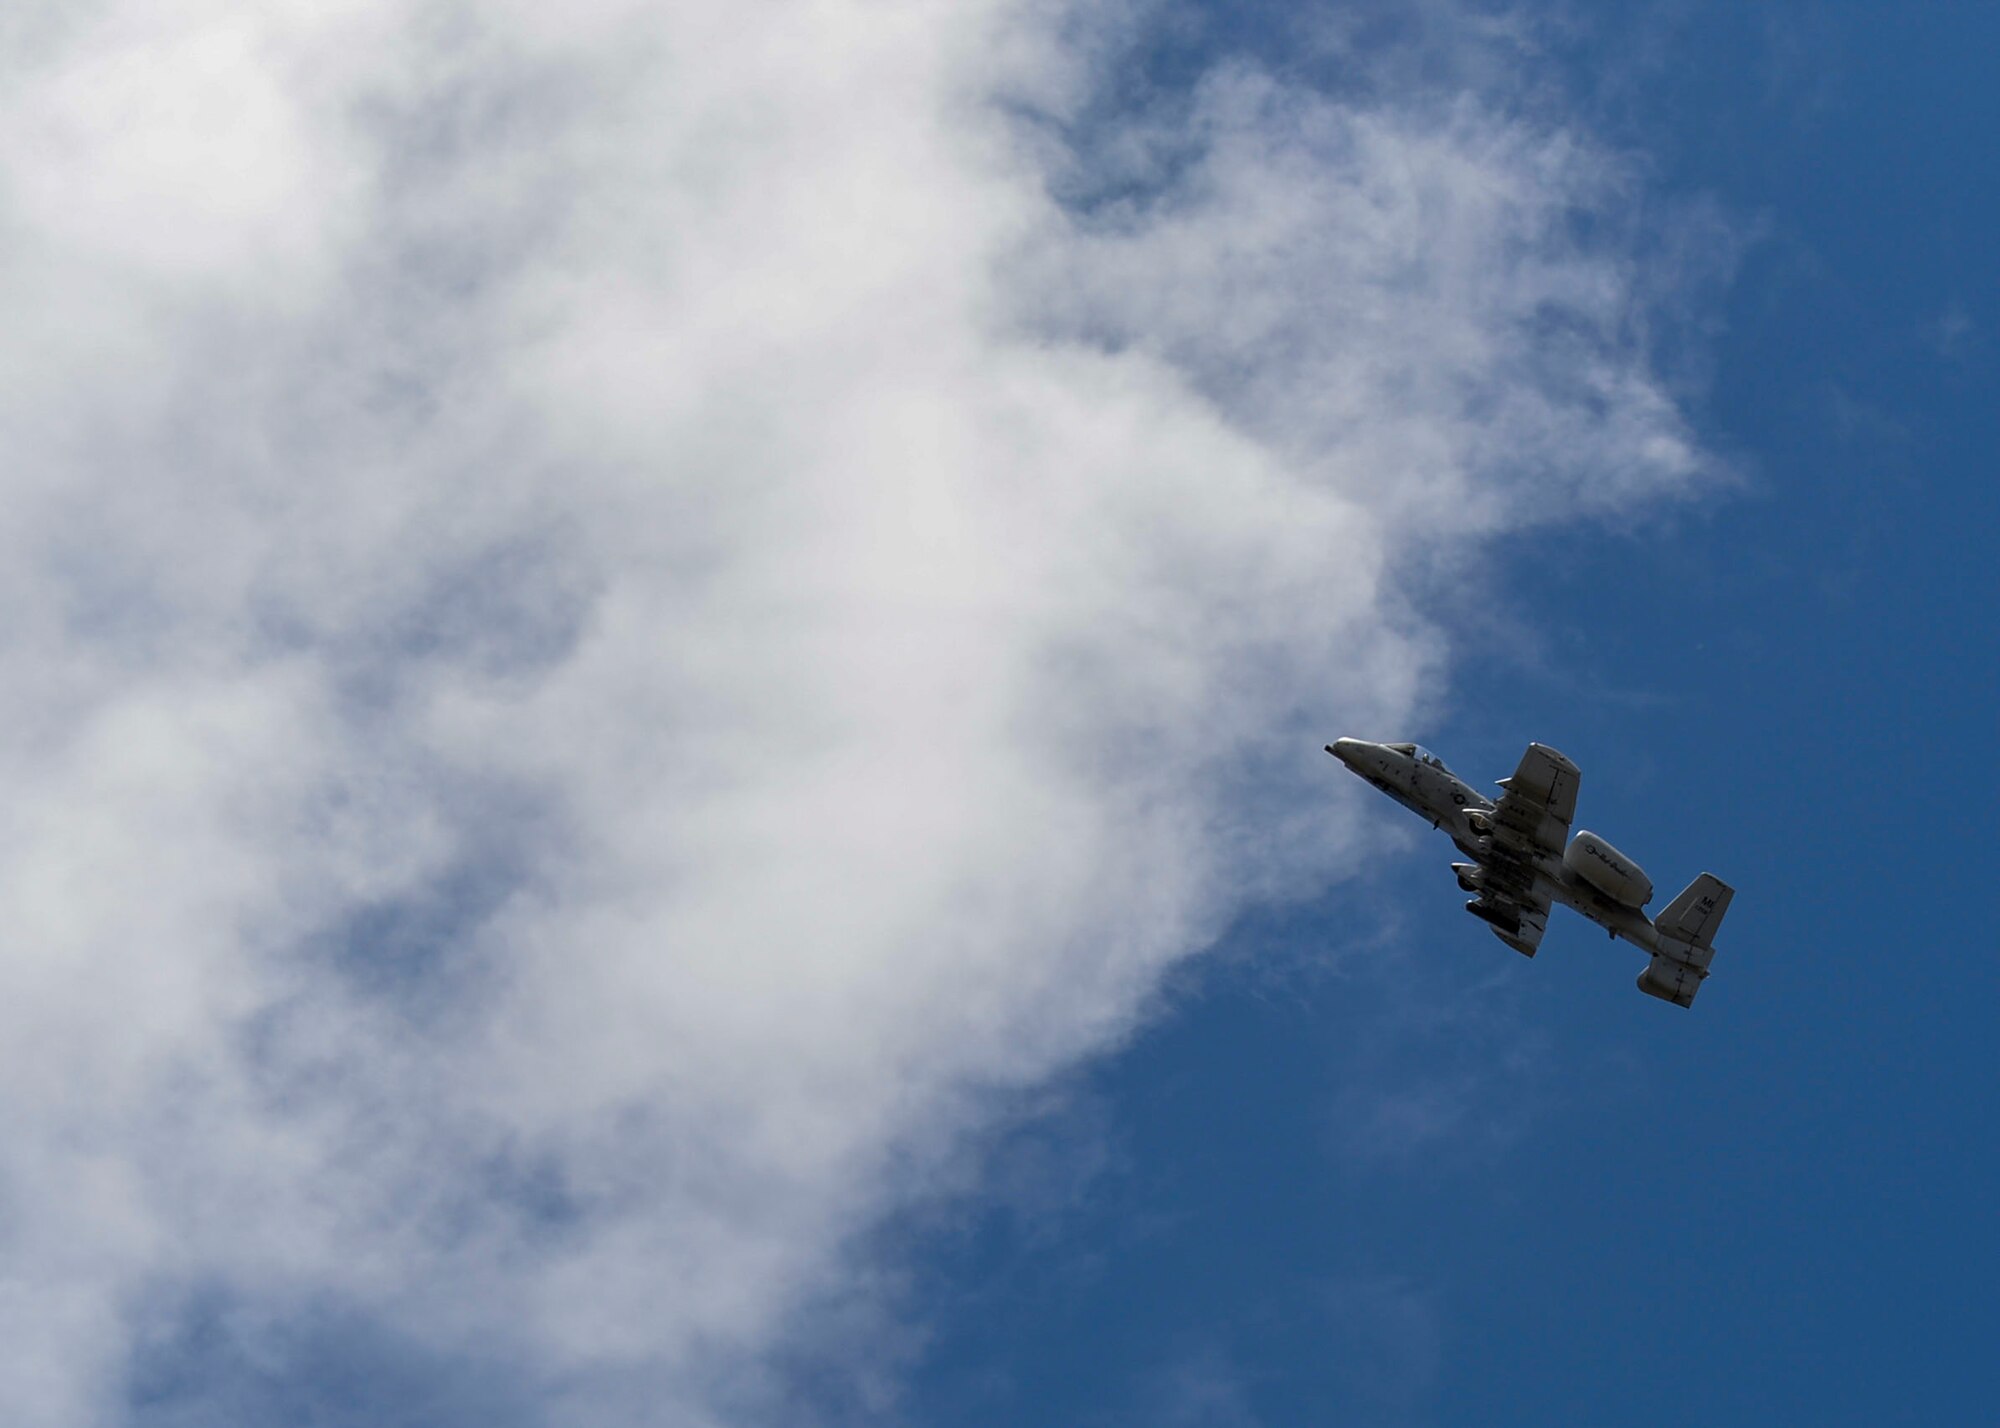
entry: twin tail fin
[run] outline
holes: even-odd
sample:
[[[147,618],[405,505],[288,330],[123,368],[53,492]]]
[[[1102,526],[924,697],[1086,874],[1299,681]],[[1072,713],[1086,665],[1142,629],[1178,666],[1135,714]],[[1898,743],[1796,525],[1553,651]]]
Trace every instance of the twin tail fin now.
[[[1636,983],[1641,991],[1684,1008],[1690,1006],[1701,981],[1706,977],[1714,954],[1713,939],[1733,896],[1733,888],[1705,872],[1670,902],[1653,921],[1659,936],[1659,950]]]

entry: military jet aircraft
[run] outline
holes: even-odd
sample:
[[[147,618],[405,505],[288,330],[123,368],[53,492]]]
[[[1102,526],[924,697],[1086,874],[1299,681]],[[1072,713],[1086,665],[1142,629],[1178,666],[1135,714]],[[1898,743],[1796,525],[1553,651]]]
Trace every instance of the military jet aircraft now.
[[[1556,750],[1531,742],[1513,777],[1499,781],[1504,794],[1495,804],[1455,775],[1432,753],[1413,743],[1376,743],[1343,737],[1326,749],[1360,777],[1442,830],[1471,861],[1452,864],[1462,889],[1476,895],[1465,908],[1488,924],[1501,941],[1526,956],[1535,956],[1552,903],[1562,903],[1650,954],[1651,962],[1636,983],[1643,993],[1688,1008],[1715,955],[1712,940],[1733,896],[1733,888],[1703,872],[1654,919],[1640,911],[1652,896],[1652,883],[1638,866],[1593,832],[1570,833],[1580,776],[1578,767]]]

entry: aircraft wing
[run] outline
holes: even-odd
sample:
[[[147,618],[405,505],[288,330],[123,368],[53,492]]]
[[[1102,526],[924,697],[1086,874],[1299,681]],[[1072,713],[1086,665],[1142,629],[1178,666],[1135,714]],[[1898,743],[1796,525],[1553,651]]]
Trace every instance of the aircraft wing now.
[[[1568,841],[1580,780],[1579,768],[1559,752],[1538,743],[1530,743],[1514,775],[1500,782],[1505,792],[1491,814],[1495,843],[1517,853],[1547,852],[1560,858]]]
[[[1468,909],[1487,922],[1499,939],[1524,956],[1534,957],[1543,936],[1550,907],[1548,900],[1528,890],[1509,892],[1489,890],[1482,898],[1468,905]]]

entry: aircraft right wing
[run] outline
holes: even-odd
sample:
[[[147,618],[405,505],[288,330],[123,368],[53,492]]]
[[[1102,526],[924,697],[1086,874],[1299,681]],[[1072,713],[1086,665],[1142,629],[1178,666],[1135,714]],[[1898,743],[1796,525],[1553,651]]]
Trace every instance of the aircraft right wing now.
[[[1500,782],[1505,792],[1490,816],[1495,843],[1519,854],[1545,852],[1560,857],[1564,851],[1573,819],[1580,778],[1580,769],[1559,752],[1538,743],[1530,744],[1513,776]]]
[[[1550,905],[1547,899],[1535,893],[1532,889],[1503,889],[1488,887],[1480,897],[1467,904],[1467,910],[1487,923],[1496,936],[1514,950],[1528,957],[1534,957],[1544,933]]]

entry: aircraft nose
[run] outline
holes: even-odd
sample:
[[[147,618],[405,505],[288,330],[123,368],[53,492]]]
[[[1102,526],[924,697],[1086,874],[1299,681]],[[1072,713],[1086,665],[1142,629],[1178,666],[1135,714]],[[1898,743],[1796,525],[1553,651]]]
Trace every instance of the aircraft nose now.
[[[1353,769],[1358,752],[1365,746],[1363,741],[1352,738],[1343,737],[1326,746],[1326,751],[1347,766]]]

